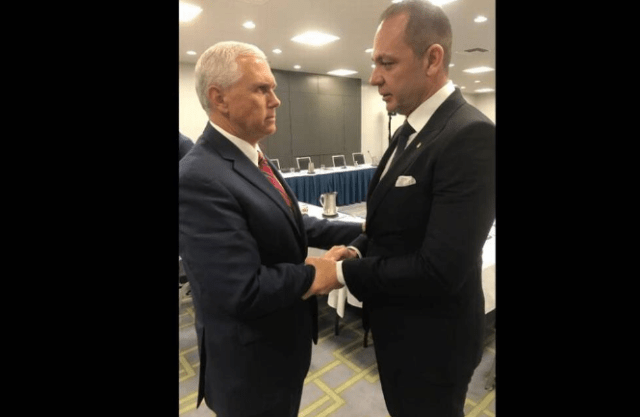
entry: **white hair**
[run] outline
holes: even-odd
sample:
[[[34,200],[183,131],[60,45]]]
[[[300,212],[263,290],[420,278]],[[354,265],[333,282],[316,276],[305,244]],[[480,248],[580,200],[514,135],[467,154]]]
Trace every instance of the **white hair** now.
[[[241,77],[236,60],[239,55],[250,55],[267,61],[267,57],[259,48],[254,45],[235,41],[226,41],[217,43],[209,48],[200,56],[195,67],[196,91],[200,102],[204,110],[209,114],[210,112],[210,105],[207,92],[211,85],[216,85],[223,89],[226,89],[236,82]]]

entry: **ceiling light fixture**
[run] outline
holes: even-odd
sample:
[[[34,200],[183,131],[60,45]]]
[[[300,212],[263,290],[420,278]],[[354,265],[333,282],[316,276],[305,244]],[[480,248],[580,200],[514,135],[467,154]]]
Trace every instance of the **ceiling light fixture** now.
[[[339,37],[314,31],[309,31],[291,38],[292,41],[299,43],[315,46],[320,46],[340,39]]]
[[[344,69],[336,69],[338,70],[333,70],[328,72],[328,74],[333,75],[340,76],[344,76],[351,75],[357,73],[357,71],[350,70]]]
[[[484,22],[488,20],[485,16],[479,15],[474,20],[474,22],[479,23],[480,23]]]
[[[282,52],[283,51],[277,48],[275,49],[273,49],[272,52],[277,54],[281,54]]]
[[[487,72],[494,71],[494,69],[486,66],[481,66],[479,67],[469,68],[462,71],[464,72],[472,74],[475,74]]]
[[[451,3],[457,0],[433,0],[430,2],[437,6],[442,6]]]
[[[254,22],[250,21],[247,21],[243,23],[243,27],[247,29],[254,29],[256,26]]]
[[[294,65],[294,69],[299,69],[302,67],[299,65]]]
[[[188,55],[197,55],[197,53],[195,51],[191,50],[190,50],[185,53]]]
[[[484,88],[480,89],[474,90],[474,92],[479,93],[484,93],[496,91],[494,89],[490,88]]]
[[[431,0],[431,3],[435,5],[440,6],[450,3],[457,0]],[[392,3],[399,3],[403,1],[404,0],[392,0]]]
[[[202,8],[198,6],[182,2],[179,2],[179,21],[183,23],[188,22],[194,19],[202,12]]]

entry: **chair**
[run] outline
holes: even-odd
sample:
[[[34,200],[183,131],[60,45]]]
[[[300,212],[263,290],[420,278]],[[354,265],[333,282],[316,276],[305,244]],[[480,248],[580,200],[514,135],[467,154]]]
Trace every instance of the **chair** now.
[[[179,255],[179,306],[189,289],[190,289],[190,285],[186,278],[186,275],[183,268],[182,261],[181,257]]]
[[[337,167],[346,168],[346,163],[344,155],[333,155],[332,158],[334,167]]]
[[[357,152],[352,154],[354,165],[355,166],[361,165],[365,164],[365,161],[363,153],[361,153]]]
[[[279,160],[280,159],[270,159],[270,160],[277,168],[277,169],[281,171]]]
[[[296,161],[298,168],[298,169],[303,170],[301,169],[308,170],[308,166],[311,161],[310,157],[296,157]]]

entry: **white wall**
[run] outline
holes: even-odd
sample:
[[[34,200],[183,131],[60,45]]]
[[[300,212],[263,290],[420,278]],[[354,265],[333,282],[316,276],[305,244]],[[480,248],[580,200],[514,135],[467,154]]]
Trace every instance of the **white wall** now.
[[[377,87],[372,86],[364,81],[361,87],[361,143],[366,163],[371,163],[371,156],[377,157],[379,161],[388,146],[389,118],[385,103],[382,98],[378,93]],[[404,116],[397,115],[392,117],[391,124],[391,131],[392,133],[404,122]]]
[[[195,142],[202,133],[208,120],[207,114],[201,106],[196,93],[195,86],[195,64],[179,63],[179,131]]]
[[[469,94],[463,93],[464,98],[471,104],[477,108],[483,113],[491,120],[496,124],[495,109],[495,93],[487,93]]]
[[[385,105],[377,91],[377,87],[371,86],[364,79],[361,90],[361,149],[364,154],[366,163],[371,163],[370,154],[379,160],[388,146],[388,127],[389,119]],[[179,72],[179,131],[194,141],[201,135],[208,120],[207,116],[200,104],[195,91],[195,78],[194,74],[195,64],[180,63]],[[495,123],[495,93],[475,94],[463,94],[466,100],[480,110]],[[401,115],[392,116],[391,127],[392,134],[403,122],[405,117]]]

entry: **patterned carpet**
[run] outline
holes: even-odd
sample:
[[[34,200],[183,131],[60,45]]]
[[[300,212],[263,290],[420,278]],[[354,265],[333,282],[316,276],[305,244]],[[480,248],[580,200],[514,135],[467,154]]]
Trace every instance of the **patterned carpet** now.
[[[319,299],[319,339],[317,345],[313,345],[311,366],[304,385],[299,417],[389,417],[382,395],[373,346],[374,340],[369,334],[369,347],[363,348],[363,333],[359,309],[348,305],[344,317],[339,324],[339,335],[333,334],[336,321],[335,310],[327,305],[327,297],[322,295]],[[191,297],[187,294],[180,303],[179,330],[180,343],[179,352],[179,416],[184,417],[211,417],[216,415],[203,404],[196,410],[199,362],[194,324],[195,318]],[[476,371],[470,384],[465,405],[465,417],[495,416],[495,390],[491,384],[487,387],[487,376],[492,369],[495,356],[495,331],[489,329],[483,359]],[[363,203],[357,205],[340,207],[340,212],[364,217]]]

